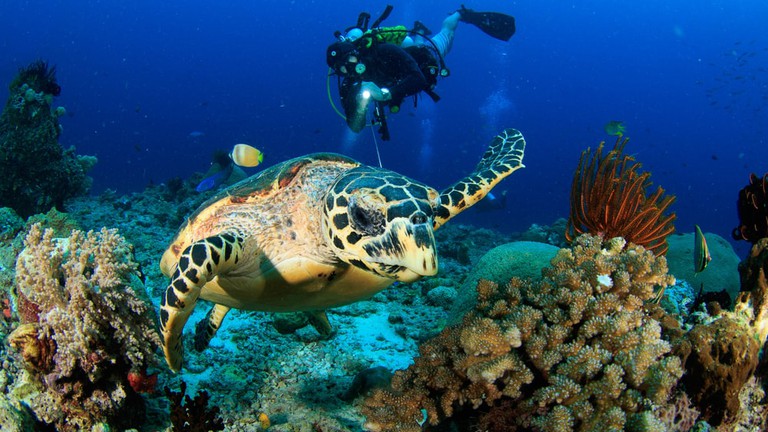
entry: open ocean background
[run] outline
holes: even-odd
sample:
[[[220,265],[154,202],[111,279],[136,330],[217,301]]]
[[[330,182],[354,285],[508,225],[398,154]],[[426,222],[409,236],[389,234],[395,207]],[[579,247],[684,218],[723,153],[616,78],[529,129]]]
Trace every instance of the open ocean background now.
[[[624,121],[630,141],[625,149],[653,173],[652,181],[676,196],[677,230],[690,233],[694,224],[727,238],[738,223],[735,204],[739,190],[747,184],[750,171],[762,176],[768,169],[768,2],[763,0],[531,1],[478,1],[465,4],[472,9],[510,13],[517,18],[517,33],[508,44],[491,38],[470,25],[461,23],[446,62],[452,75],[438,83],[439,104],[423,97],[415,110],[407,99],[400,114],[389,116],[392,141],[379,143],[383,165],[441,189],[471,171],[491,138],[505,127],[520,128],[528,142],[524,168],[499,185],[495,193],[507,190],[508,208],[494,212],[468,211],[457,220],[509,231],[524,230],[533,223],[546,224],[568,215],[570,184],[582,150],[615,140],[602,129],[609,120]],[[378,164],[370,128],[355,136],[329,106],[325,47],[334,41],[333,32],[353,25],[361,11],[369,11],[374,21],[389,2],[395,9],[383,25],[411,24],[418,19],[437,32],[444,17],[461,5],[442,1],[161,1],[0,1],[0,101],[8,98],[8,85],[18,69],[39,58],[55,65],[62,92],[54,103],[67,108],[60,142],[100,161],[91,172],[94,195],[111,188],[119,193],[141,192],[147,185],[208,170],[213,150],[227,150],[240,141],[253,145],[265,152],[264,164],[248,173],[309,152],[328,151],[344,153],[370,165]],[[745,256],[747,243],[735,244],[739,255]],[[336,101],[336,78],[330,79],[331,91]]]

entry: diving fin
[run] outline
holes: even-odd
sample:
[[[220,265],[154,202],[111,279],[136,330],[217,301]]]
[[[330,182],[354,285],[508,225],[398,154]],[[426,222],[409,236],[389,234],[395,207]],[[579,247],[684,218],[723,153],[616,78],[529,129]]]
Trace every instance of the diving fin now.
[[[461,16],[461,21],[471,24],[490,36],[500,40],[507,41],[513,36],[516,30],[514,17],[509,15],[495,12],[477,12],[471,9],[466,9],[463,4],[459,12]]]
[[[427,27],[420,21],[416,20],[418,21],[415,21],[412,29],[411,30],[412,33],[418,34],[422,36],[428,36],[432,34],[432,31]]]

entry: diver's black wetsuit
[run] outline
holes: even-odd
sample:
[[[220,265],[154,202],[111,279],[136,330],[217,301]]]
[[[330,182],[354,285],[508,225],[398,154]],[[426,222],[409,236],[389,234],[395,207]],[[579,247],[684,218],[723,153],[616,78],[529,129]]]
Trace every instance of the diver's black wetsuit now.
[[[389,43],[377,44],[361,53],[361,63],[366,65],[366,72],[361,75],[362,81],[371,81],[381,88],[387,88],[391,92],[392,98],[389,104],[399,106],[405,97],[414,95],[427,88],[427,81],[413,57],[400,47]]]
[[[342,88],[348,87],[354,83],[365,81],[371,81],[381,88],[388,88],[392,97],[386,104],[393,106],[399,106],[404,98],[429,89],[428,83],[414,58],[403,49],[393,44],[387,43],[381,43],[360,51],[360,62],[366,66],[365,73],[345,78]]]

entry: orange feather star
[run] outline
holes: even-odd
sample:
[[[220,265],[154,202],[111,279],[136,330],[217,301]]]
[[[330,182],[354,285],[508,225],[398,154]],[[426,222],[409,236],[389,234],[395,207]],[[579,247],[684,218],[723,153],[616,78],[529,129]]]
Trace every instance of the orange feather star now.
[[[620,137],[615,144],[613,149],[603,156],[604,142],[601,142],[594,154],[590,155],[590,148],[583,152],[572,182],[570,212],[565,235],[568,242],[572,242],[574,238],[583,233],[599,234],[605,239],[621,237],[628,241],[642,246],[658,255],[664,255],[668,248],[666,238],[675,231],[673,223],[676,217],[675,213],[664,214],[675,200],[674,196],[664,194],[664,190],[660,187],[650,196],[646,196],[646,190],[651,186],[650,173],[640,171],[641,165],[631,156],[622,154],[628,140]]]

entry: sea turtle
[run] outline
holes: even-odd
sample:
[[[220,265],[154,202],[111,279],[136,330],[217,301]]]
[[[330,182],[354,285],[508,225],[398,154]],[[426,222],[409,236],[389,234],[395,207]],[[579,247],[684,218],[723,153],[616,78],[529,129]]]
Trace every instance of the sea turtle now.
[[[521,167],[525,146],[523,135],[515,129],[507,129],[494,138],[473,173],[439,193],[435,189],[392,171],[364,165],[345,156],[329,153],[316,153],[283,162],[225,189],[203,204],[184,223],[161,259],[161,269],[171,280],[161,301],[160,319],[165,357],[172,370],[179,371],[182,364],[182,331],[199,297],[215,305],[198,328],[195,348],[202,349],[209,343],[230,308],[278,312],[307,312],[316,318],[313,323],[321,332],[328,333],[331,329],[323,310],[368,298],[396,281],[411,282],[437,273],[438,262],[433,231],[453,217],[482,199],[499,181]]]

